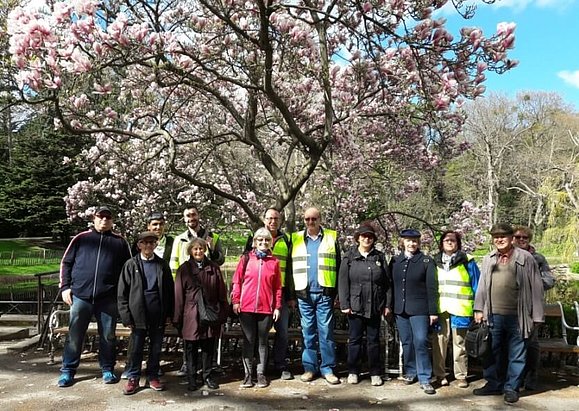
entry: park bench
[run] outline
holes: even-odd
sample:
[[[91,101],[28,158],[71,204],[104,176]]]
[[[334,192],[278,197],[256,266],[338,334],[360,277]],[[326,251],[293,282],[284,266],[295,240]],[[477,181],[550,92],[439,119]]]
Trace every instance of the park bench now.
[[[58,344],[57,342],[60,338],[64,338],[69,333],[68,323],[69,313],[69,309],[58,309],[53,312],[48,319],[49,335],[49,364],[54,364],[55,350]],[[397,341],[394,335],[395,331],[385,324],[383,324],[381,339],[385,352],[385,362],[386,366],[385,371],[388,373],[400,373],[400,359],[391,346],[393,342],[397,346]],[[225,347],[231,347],[236,348],[243,337],[243,333],[239,324],[234,322],[229,321],[225,325],[222,333],[218,341],[217,352],[217,363],[221,366],[222,353]],[[288,338],[290,342],[301,344],[302,338],[302,333],[298,323],[294,320],[288,330]],[[334,329],[334,338],[336,343],[344,345],[348,343],[348,329]],[[126,327],[121,324],[117,324],[116,331],[117,338],[128,338],[131,333],[130,328]],[[98,336],[98,330],[96,322],[92,321],[89,325],[86,335],[94,341],[94,337]],[[168,326],[165,330],[165,336],[174,343],[178,335],[178,331],[172,326]],[[275,336],[275,331],[273,326],[269,333],[269,339],[272,340]],[[394,364],[390,366],[392,359]],[[91,346],[91,350],[95,347]]]
[[[579,335],[576,341],[570,343],[567,332],[572,331],[579,332],[579,326],[571,326],[567,323],[561,302],[556,302],[555,304],[545,304],[545,323],[539,331],[539,346],[541,351],[550,354],[548,355],[557,354],[560,356],[560,363],[562,367],[565,364],[567,355],[571,354],[575,355],[579,354]],[[555,325],[556,327],[555,332],[548,330],[548,325],[549,319],[554,319],[551,323]],[[556,325],[560,323],[560,328]],[[579,321],[579,312],[578,319]]]

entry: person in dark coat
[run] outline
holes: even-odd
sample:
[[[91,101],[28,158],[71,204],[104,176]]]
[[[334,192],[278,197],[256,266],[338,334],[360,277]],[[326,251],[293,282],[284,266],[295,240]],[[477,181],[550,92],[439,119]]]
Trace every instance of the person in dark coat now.
[[[140,253],[126,262],[121,273],[118,286],[118,304],[119,314],[123,325],[131,328],[131,333],[128,356],[128,368],[127,373],[128,381],[122,392],[127,395],[133,394],[138,390],[145,338],[149,336],[149,355],[147,363],[147,385],[157,391],[164,390],[164,385],[158,378],[161,352],[165,326],[172,320],[174,304],[174,285],[172,275],[168,263],[154,253],[158,238],[156,233],[147,231],[139,234],[137,244]]]
[[[401,253],[393,258],[390,263],[393,289],[393,309],[402,344],[405,373],[404,379],[407,384],[415,382],[417,377],[421,388],[426,394],[436,394],[430,382],[432,371],[432,363],[428,347],[428,330],[438,322],[438,299],[436,269],[433,259],[420,251],[420,232],[414,229],[405,229],[400,232]]]
[[[196,379],[199,347],[202,353],[202,375],[204,384],[211,389],[216,389],[220,387],[211,376],[211,367],[216,338],[220,335],[222,324],[226,321],[228,308],[226,286],[218,264],[206,257],[207,243],[201,238],[194,238],[187,246],[187,252],[190,258],[178,268],[175,281],[175,305],[173,322],[180,331],[184,340],[187,368],[188,390],[193,391],[198,388]],[[219,321],[209,325],[201,323],[198,312],[197,301],[198,293],[203,293],[205,304],[219,307]]]
[[[338,281],[339,298],[341,311],[347,315],[349,327],[348,358],[347,362],[349,374],[347,381],[351,384],[357,384],[359,380],[360,360],[362,353],[363,337],[366,332],[368,364],[370,368],[371,384],[375,386],[383,385],[380,355],[380,328],[382,315],[388,315],[391,296],[391,290],[389,284],[388,266],[386,265],[384,253],[377,250],[374,246],[377,238],[373,227],[369,225],[361,225],[357,230],[354,237],[357,245],[352,247],[344,257],[340,266]]]

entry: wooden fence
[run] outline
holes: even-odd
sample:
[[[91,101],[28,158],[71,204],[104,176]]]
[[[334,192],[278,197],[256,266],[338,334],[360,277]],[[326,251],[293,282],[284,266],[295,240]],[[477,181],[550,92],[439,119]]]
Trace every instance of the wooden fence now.
[[[57,264],[61,261],[64,251],[62,250],[55,250],[45,249],[43,250],[22,252],[14,251],[6,251],[0,252],[0,266],[30,266],[50,264]]]

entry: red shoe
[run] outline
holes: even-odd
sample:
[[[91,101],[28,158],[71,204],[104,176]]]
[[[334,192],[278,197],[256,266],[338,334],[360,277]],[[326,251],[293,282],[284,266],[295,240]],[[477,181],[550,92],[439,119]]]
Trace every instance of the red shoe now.
[[[129,378],[123,390],[123,394],[127,395],[131,395],[135,393],[138,390],[139,386],[139,380],[140,379],[132,377],[134,378]]]
[[[159,379],[150,379],[152,380],[148,380],[147,385],[149,387],[156,391],[162,391],[165,389],[165,385],[162,383],[161,383]]]

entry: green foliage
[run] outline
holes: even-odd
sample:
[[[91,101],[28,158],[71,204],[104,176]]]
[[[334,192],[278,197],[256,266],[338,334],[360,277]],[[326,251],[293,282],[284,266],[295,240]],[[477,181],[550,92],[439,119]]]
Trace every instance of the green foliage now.
[[[64,157],[74,158],[85,145],[85,139],[81,137],[65,135],[54,130],[51,117],[47,115],[38,115],[27,121],[19,130],[0,130],[0,194],[0,230],[6,237],[53,235],[66,239],[73,230],[67,220],[63,198],[67,192],[67,188],[79,179],[79,173],[73,162],[65,164]]]
[[[570,270],[572,273],[579,274],[579,262],[575,262],[570,265]]]
[[[576,218],[570,221],[570,222],[563,226],[551,226],[544,231],[542,238],[542,243],[546,245],[541,249],[544,253],[559,256],[565,261],[571,261],[579,248],[579,225]]]
[[[545,299],[548,303],[553,303],[559,301],[566,305],[573,305],[573,301],[579,301],[579,281],[572,279],[565,278],[565,279],[558,278],[554,288],[546,292]]]

